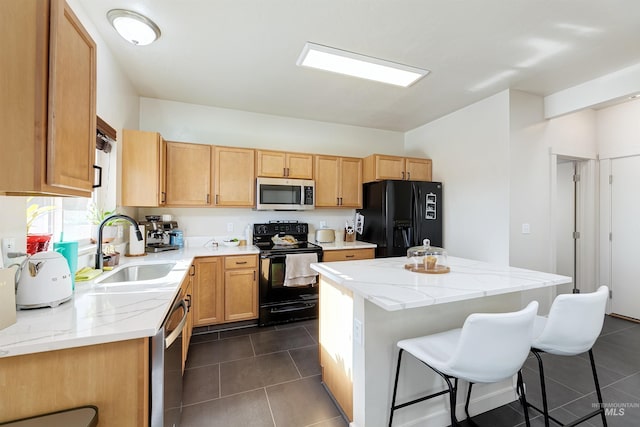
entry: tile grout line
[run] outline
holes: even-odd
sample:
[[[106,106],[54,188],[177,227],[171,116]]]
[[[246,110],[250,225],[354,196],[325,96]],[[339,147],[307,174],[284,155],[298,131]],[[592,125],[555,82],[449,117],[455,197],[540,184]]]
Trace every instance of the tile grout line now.
[[[304,378],[303,377],[297,365],[290,352],[290,350],[288,350],[286,351],[289,356],[289,357],[293,364],[296,369],[297,372],[300,378]]]
[[[274,427],[277,427],[273,411],[269,397],[267,392],[267,388],[265,387],[263,387],[263,391],[264,391],[271,416],[272,422]]]

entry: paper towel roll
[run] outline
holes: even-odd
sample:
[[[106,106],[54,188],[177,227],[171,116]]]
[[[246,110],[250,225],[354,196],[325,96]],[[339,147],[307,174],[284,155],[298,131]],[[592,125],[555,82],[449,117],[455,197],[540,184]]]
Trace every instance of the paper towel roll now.
[[[140,231],[143,237],[142,241],[138,241],[135,228],[132,225],[129,229],[130,233],[129,234],[129,250],[128,255],[132,256],[143,255],[145,254],[145,248],[146,234],[144,225],[139,225]]]

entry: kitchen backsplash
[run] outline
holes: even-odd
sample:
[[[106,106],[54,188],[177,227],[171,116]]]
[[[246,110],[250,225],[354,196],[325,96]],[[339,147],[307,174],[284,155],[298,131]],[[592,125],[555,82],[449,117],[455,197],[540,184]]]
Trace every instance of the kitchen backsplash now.
[[[156,215],[169,214],[173,216],[173,220],[177,221],[180,229],[183,230],[185,236],[244,236],[244,230],[248,224],[268,222],[272,220],[296,220],[309,223],[310,227],[310,234],[314,233],[316,228],[320,228],[323,223],[329,228],[344,228],[346,219],[353,219],[356,211],[352,209],[316,209],[312,211],[256,211],[248,209],[184,208],[138,208],[137,220],[144,220],[145,215]],[[228,231],[228,224],[232,224],[232,231]]]

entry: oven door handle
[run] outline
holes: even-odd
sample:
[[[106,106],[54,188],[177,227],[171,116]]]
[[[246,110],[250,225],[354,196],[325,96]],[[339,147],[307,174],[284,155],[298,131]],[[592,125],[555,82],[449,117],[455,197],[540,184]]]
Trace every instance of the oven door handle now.
[[[304,304],[295,306],[289,306],[280,308],[276,307],[277,308],[271,308],[270,313],[280,313],[298,311],[304,310],[315,307],[316,305],[317,304],[312,304],[306,303],[308,304]]]

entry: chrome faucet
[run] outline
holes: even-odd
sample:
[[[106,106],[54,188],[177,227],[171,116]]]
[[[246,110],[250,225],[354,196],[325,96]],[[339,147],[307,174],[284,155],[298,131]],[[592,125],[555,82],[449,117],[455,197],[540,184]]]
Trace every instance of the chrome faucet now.
[[[97,244],[97,248],[95,264],[95,268],[102,271],[103,267],[102,240],[103,228],[105,224],[115,219],[124,219],[128,221],[135,227],[137,240],[142,242],[143,238],[141,232],[138,225],[137,221],[130,217],[126,215],[120,214],[114,214],[104,219],[100,224],[98,228]]]

